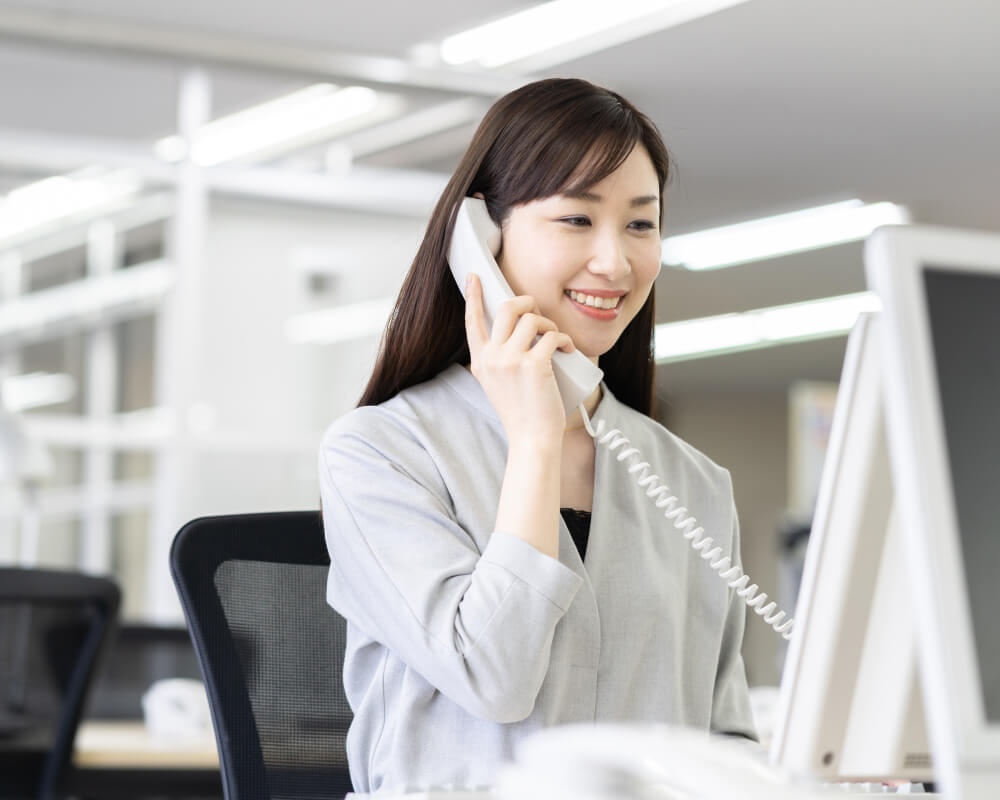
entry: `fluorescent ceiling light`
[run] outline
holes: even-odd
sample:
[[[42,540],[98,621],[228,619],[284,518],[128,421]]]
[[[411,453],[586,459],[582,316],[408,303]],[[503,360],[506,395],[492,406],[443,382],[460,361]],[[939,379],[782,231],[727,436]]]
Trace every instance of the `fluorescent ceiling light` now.
[[[350,162],[357,158],[398,147],[412,142],[479,121],[488,108],[488,104],[477,98],[460,98],[420,109],[339,138],[328,150],[326,161],[328,167],[339,168],[345,161]]]
[[[655,359],[661,363],[770,346],[782,343],[842,335],[849,331],[861,312],[881,310],[880,302],[873,292],[851,294],[743,312],[656,325],[655,331]]]
[[[210,122],[196,132],[191,151],[191,161],[201,166],[210,166],[251,156],[265,155],[279,148],[307,144],[317,135],[328,135],[331,129],[373,112],[379,104],[379,95],[370,88],[358,86],[341,88],[323,82]],[[185,141],[179,136],[170,136],[158,141],[154,146],[157,156],[168,162],[181,161],[186,155]]]
[[[72,399],[76,391],[76,383],[71,375],[59,373],[55,374],[40,372],[6,377],[0,383],[0,396],[6,409],[15,413],[29,409],[58,404]]]
[[[705,270],[734,265],[864,239],[878,226],[910,222],[907,208],[888,202],[870,204],[855,199],[682,235],[668,237],[663,240],[661,259],[663,264],[683,267],[690,270]]]
[[[136,173],[129,170],[113,170],[92,166],[69,174],[54,176],[14,189],[0,200],[0,242],[53,223],[65,224],[69,219],[102,211],[134,198],[143,187]]]
[[[384,297],[376,299],[338,307],[303,313],[289,319],[286,324],[286,335],[289,340],[298,344],[304,343],[327,344],[347,341],[379,335],[383,330],[395,303],[395,297]]]
[[[495,67],[525,60],[542,53],[562,50],[576,42],[597,38],[602,41],[585,51],[600,49],[703,16],[747,0],[618,0],[612,3],[605,0],[553,0],[447,37],[439,46],[440,59],[448,64],[457,65],[475,62],[485,67]],[[582,53],[563,52],[557,60],[568,60]]]

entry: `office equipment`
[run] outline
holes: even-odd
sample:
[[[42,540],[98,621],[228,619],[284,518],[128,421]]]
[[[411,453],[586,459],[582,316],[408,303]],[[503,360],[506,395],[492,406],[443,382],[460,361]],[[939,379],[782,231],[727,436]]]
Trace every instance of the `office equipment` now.
[[[863,314],[850,334],[827,453],[824,464],[796,611],[798,624],[786,657],[771,753],[772,763],[795,775],[827,781],[933,780],[919,690],[915,623],[903,561],[901,532],[895,521],[893,484],[887,447],[882,395],[882,355],[879,348],[880,318]]]
[[[603,444],[613,452],[617,450],[616,458],[633,477],[665,518],[688,542],[713,571],[734,588],[747,605],[780,635],[789,639],[793,623],[759,588],[705,532],[683,502],[630,444],[629,439],[618,429],[607,430],[603,420],[597,420],[592,424],[582,403],[600,383],[603,372],[578,350],[568,353],[556,350],[552,357],[552,367],[567,415],[579,408],[587,431],[597,444]],[[479,276],[487,325],[491,327],[500,304],[514,296],[495,259],[501,248],[501,232],[490,216],[484,200],[474,197],[465,197],[457,208],[448,255],[449,266],[464,298],[467,276],[473,272]]]
[[[704,732],[665,725],[602,725],[576,724],[547,729],[518,744],[515,762],[501,771],[495,792],[499,800],[555,800],[583,798],[590,800],[619,800],[623,798],[670,798],[674,800],[723,800],[730,797],[745,800],[810,800],[831,795],[819,787],[793,783],[783,774],[769,767],[760,746],[746,740],[711,736]]]
[[[131,622],[123,622],[112,637],[107,658],[103,667],[97,676],[85,712],[85,720],[108,720],[137,721],[143,718],[142,698],[154,682],[174,678],[201,679],[201,673],[190,635],[185,627]]]
[[[261,800],[265,798],[340,798],[351,790],[344,741],[352,716],[343,691],[342,676],[346,623],[325,601],[329,561],[318,511],[209,517],[191,521],[178,532],[171,551],[171,569],[202,669],[209,696],[226,800]]]
[[[880,228],[866,244],[866,269],[885,310],[878,320],[862,319],[852,334],[810,547],[798,612],[801,626],[788,654],[773,755],[778,764],[798,772],[820,776],[933,778],[946,796],[976,799],[1000,795],[1000,631],[993,621],[998,597],[991,571],[1000,558],[998,482],[1000,471],[1000,236],[932,228]]]
[[[1000,628],[995,620],[1000,598],[995,570],[1000,560],[1000,346],[1000,235],[929,227],[885,228],[876,231],[865,245],[867,279],[883,301],[884,334],[882,343],[889,449],[902,529],[905,533],[906,570],[922,589],[912,594],[915,611],[920,620],[918,640],[929,731],[938,779],[945,795],[970,800],[1000,797]]]
[[[171,678],[156,681],[143,696],[142,701],[146,729],[154,737],[180,739],[198,738],[212,731],[209,706],[205,689],[202,681],[182,678]]]
[[[109,632],[116,623],[120,602],[119,588],[110,580],[76,573],[33,569],[1,568],[0,573],[0,757],[0,797],[33,797],[50,800],[62,792],[80,716],[95,674],[105,652]]]

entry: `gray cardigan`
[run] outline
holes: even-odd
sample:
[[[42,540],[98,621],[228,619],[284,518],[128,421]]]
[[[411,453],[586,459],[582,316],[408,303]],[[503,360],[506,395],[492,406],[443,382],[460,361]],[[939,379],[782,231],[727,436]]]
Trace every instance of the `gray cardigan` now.
[[[590,538],[584,563],[562,521],[558,562],[507,532],[493,530],[508,447],[501,423],[475,377],[456,364],[428,382],[406,390],[381,405],[358,408],[335,422],[323,437],[319,461],[323,514],[331,562],[327,601],[349,621],[344,683],[355,717],[348,736],[348,756],[356,792],[487,786],[521,737],[544,726],[581,721],[664,721],[755,737],[741,648],[745,616],[742,600],[698,557],[604,444],[597,448]],[[594,417],[624,432],[720,547],[738,554],[738,525],[728,472],[649,418],[622,404],[605,388]]]

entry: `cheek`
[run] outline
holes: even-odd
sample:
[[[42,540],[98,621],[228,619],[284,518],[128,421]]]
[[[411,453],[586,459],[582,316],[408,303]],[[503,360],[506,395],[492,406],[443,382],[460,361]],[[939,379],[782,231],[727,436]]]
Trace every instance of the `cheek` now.
[[[654,245],[648,245],[638,249],[631,254],[630,261],[634,280],[636,285],[636,289],[640,291],[644,288],[653,284],[658,276],[661,268],[661,249],[658,241]]]
[[[504,227],[501,250],[498,260],[498,264],[509,285],[516,295],[532,294],[534,288],[537,284],[540,261],[537,256],[538,247],[531,228],[512,218]]]
[[[533,295],[540,300],[562,294],[563,285],[579,270],[578,261],[574,260],[572,249],[541,236],[529,237],[522,236],[508,246],[505,242],[498,261],[500,268],[515,294]]]
[[[504,242],[497,260],[501,272],[515,295],[523,294],[524,290],[522,276],[523,270],[521,257],[516,247],[510,247]]]
[[[655,248],[651,247],[644,251],[632,262],[635,280],[634,301],[634,313],[638,313],[638,311],[645,302],[650,293],[661,270],[660,248],[657,244]]]

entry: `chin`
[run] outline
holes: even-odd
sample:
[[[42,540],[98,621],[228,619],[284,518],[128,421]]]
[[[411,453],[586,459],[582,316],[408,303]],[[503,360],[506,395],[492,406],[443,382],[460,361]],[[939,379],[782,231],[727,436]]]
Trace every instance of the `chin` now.
[[[589,358],[596,359],[608,352],[614,345],[617,340],[609,342],[577,342],[574,338],[574,342],[578,351]]]

